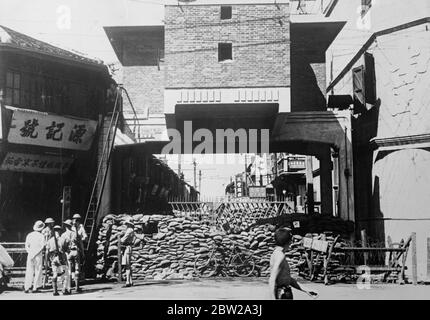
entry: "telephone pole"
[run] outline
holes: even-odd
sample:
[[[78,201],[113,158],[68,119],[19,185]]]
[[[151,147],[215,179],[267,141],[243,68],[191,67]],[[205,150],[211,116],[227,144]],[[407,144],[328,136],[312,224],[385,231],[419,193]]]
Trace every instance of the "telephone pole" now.
[[[196,181],[196,166],[197,164],[195,159],[193,159],[194,176],[194,189],[197,190]]]
[[[178,176],[181,177],[181,160],[182,162],[181,158],[181,154],[179,154],[178,157]]]
[[[199,171],[199,189],[198,190],[201,195],[201,183],[202,173],[200,169]]]

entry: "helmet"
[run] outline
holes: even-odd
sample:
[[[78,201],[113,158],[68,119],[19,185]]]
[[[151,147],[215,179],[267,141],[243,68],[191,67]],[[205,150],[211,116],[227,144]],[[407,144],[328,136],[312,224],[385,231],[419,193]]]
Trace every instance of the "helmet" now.
[[[52,228],[55,230],[60,230],[63,228],[61,226],[57,225],[56,225]]]
[[[45,220],[45,224],[51,223],[55,223],[54,219],[52,218],[48,218]]]
[[[63,224],[69,226],[73,225],[72,224],[72,223],[71,219],[68,219],[64,221]]]
[[[72,218],[73,219],[81,219],[81,216],[78,214],[74,214]]]

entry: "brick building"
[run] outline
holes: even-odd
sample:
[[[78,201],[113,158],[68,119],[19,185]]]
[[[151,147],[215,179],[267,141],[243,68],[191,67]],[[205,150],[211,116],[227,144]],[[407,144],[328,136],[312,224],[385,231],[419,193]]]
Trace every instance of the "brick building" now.
[[[257,142],[260,147],[267,142],[260,136],[252,136],[250,130],[268,129],[270,133],[270,152],[285,152],[315,156],[320,161],[322,213],[331,214],[335,213],[349,220],[354,220],[354,198],[349,190],[353,190],[350,116],[349,112],[326,111],[326,70],[325,51],[345,23],[327,18],[323,14],[329,9],[330,1],[280,1],[262,0],[257,3],[245,0],[222,1],[218,0],[198,0],[191,2],[166,1],[163,24],[155,26],[129,26],[105,27],[105,31],[123,67],[124,84],[141,116],[137,138],[143,143],[129,147],[133,149],[145,148],[159,154],[168,141],[167,129],[176,129],[184,136],[186,122],[192,122],[191,134],[202,128],[214,136],[217,129],[245,130],[249,143]],[[182,141],[183,147],[175,153],[188,153],[203,140],[193,141],[186,136]],[[217,150],[214,142],[213,153],[225,153],[228,148]],[[345,171],[347,175],[333,174],[333,168]],[[314,193],[308,190],[312,198]],[[340,164],[332,166],[332,162]]]
[[[413,232],[417,232],[418,264],[418,274],[420,279],[426,279],[427,238],[430,228],[430,219],[428,211],[430,196],[429,180],[430,174],[430,114],[428,92],[430,85],[429,67],[430,53],[428,46],[430,39],[430,3],[426,0],[410,2],[397,0],[361,1],[340,1],[330,9],[329,16],[347,21],[346,25],[327,50],[327,94],[340,96],[345,95],[351,97],[354,112],[353,133],[356,217],[357,229],[366,229],[371,237],[384,241],[389,237],[396,241],[407,238]]]
[[[35,220],[50,216],[59,222],[61,218],[62,208],[61,201],[64,186],[71,186],[71,212],[78,212],[84,216],[87,207],[97,163],[98,128],[105,115],[111,110],[112,106],[106,99],[106,92],[113,82],[105,65],[99,61],[53,46],[0,25],[0,94],[1,110],[0,151],[0,223],[4,230],[1,241],[23,241],[30,230]]]

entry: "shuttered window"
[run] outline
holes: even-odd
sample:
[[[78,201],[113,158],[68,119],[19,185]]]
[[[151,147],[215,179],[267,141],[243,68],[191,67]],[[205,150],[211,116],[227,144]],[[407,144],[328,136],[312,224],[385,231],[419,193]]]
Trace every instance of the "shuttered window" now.
[[[364,57],[364,65],[354,68],[352,72],[353,90],[354,109],[355,113],[360,113],[371,108],[376,102],[376,86],[375,65],[373,55],[366,53]]]
[[[359,66],[361,67],[354,68],[352,72],[353,90],[354,112],[355,113],[360,113],[364,111],[365,105],[365,96],[364,75],[364,66]]]

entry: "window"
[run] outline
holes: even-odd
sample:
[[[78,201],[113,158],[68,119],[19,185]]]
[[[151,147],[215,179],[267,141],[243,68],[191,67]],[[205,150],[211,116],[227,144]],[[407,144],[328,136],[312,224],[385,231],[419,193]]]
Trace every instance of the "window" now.
[[[6,75],[6,92],[5,103],[8,105],[15,106],[19,106],[20,104],[20,98],[21,80],[21,76],[19,73],[13,72],[7,72]]]
[[[358,67],[353,69],[353,89],[354,111],[356,113],[360,113],[371,108],[376,102],[376,81],[375,72],[374,59],[372,55],[367,52],[364,57],[364,65]]]
[[[361,0],[361,16],[364,17],[371,7],[372,5],[372,0]]]
[[[221,6],[221,20],[227,20],[232,18],[232,7],[230,6]]]
[[[219,43],[218,46],[218,60],[219,62],[228,60],[232,60],[232,44],[230,43]]]

